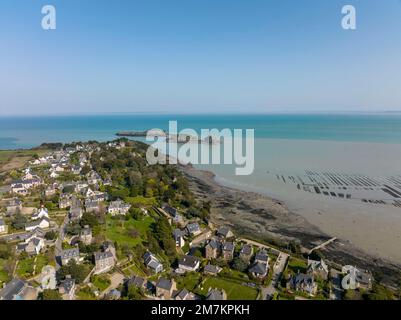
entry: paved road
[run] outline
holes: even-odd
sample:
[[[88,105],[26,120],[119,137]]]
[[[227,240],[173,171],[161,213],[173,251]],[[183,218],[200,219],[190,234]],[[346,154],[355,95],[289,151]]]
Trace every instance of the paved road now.
[[[334,269],[331,269],[330,272],[332,286],[332,290],[330,294],[330,299],[333,300],[341,300],[343,291],[341,283],[342,276],[340,272]]]
[[[289,255],[285,253],[281,252],[280,253],[273,267],[273,273],[272,280],[268,287],[260,289],[262,290],[262,299],[265,300],[270,300],[273,296],[279,283],[285,268]]]

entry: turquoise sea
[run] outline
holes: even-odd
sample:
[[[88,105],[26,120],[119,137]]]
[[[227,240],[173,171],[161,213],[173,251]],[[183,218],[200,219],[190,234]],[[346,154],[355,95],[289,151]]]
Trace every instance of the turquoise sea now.
[[[143,130],[153,128],[168,129],[168,120],[177,120],[179,129],[192,128],[196,130],[213,128],[248,129],[255,129],[256,138],[300,140],[348,141],[361,142],[401,143],[401,114],[349,114],[335,115],[301,114],[227,115],[167,115],[145,114],[115,114],[111,115],[50,116],[20,117],[0,117],[0,149],[10,149],[34,147],[44,142],[63,142],[93,140],[104,141],[114,139],[116,131],[131,130]]]

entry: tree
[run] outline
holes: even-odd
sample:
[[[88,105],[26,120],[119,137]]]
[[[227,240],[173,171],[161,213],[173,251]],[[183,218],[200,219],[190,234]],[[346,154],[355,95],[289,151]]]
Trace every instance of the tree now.
[[[83,227],[86,225],[90,226],[92,228],[99,225],[99,223],[98,219],[96,215],[92,213],[85,212],[82,217],[80,223],[81,227]]]
[[[84,264],[80,265],[75,262],[75,260],[71,259],[67,265],[61,267],[58,271],[57,275],[59,279],[65,279],[67,275],[71,275],[72,278],[75,279],[76,283],[79,284],[83,282],[88,274],[89,274],[90,268],[88,265],[84,265]]]
[[[11,223],[14,228],[18,230],[24,229],[27,222],[27,218],[23,215],[21,213],[17,213],[14,217]]]
[[[246,271],[247,267],[247,263],[242,259],[238,257],[237,257],[233,260],[232,264],[232,268],[238,271],[242,272]]]
[[[62,300],[62,298],[58,290],[45,289],[42,294],[42,299],[45,300]]]
[[[56,232],[53,230],[50,231],[45,234],[45,239],[48,240],[55,240],[57,237],[57,232]]]
[[[129,286],[127,292],[127,296],[129,300],[141,300],[144,296],[144,294],[141,289],[136,286],[132,284],[130,285]]]

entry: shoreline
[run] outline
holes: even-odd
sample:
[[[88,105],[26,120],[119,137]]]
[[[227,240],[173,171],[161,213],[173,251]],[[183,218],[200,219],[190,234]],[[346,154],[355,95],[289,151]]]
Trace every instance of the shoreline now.
[[[249,236],[255,239],[281,245],[293,241],[298,241],[303,249],[310,249],[337,235],[327,232],[304,216],[290,209],[284,201],[274,199],[258,192],[248,191],[220,184],[216,179],[216,175],[212,172],[199,169],[189,166],[180,165],[180,169],[189,180],[191,190],[195,193],[198,199],[211,202],[211,222],[218,225],[229,225],[240,235]],[[337,236],[338,240],[321,251],[325,258],[335,263],[343,265],[350,264],[373,272],[383,277],[383,281],[391,285],[395,285],[401,268],[401,263],[373,253],[375,250],[367,250],[350,241],[343,236]],[[329,221],[329,225],[333,222]]]

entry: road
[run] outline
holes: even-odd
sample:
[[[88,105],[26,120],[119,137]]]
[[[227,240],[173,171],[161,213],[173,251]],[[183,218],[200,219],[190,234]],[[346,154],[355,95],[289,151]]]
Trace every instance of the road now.
[[[342,276],[341,272],[334,269],[331,269],[330,272],[331,281],[332,285],[332,290],[330,294],[330,299],[333,300],[342,300],[343,289],[342,288],[341,282]]]
[[[262,299],[265,300],[270,300],[273,296],[279,283],[286,266],[289,256],[288,254],[281,252],[280,253],[273,267],[273,273],[272,280],[268,287],[264,288],[261,288],[262,294]]]
[[[62,244],[64,240],[65,234],[65,228],[66,226],[69,222],[69,217],[68,213],[67,213],[64,220],[59,229],[59,235],[56,241],[55,246],[55,252],[56,270],[58,270],[61,266],[61,261],[58,261],[57,256],[58,258],[61,254],[62,250]]]

